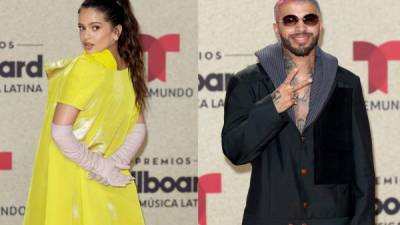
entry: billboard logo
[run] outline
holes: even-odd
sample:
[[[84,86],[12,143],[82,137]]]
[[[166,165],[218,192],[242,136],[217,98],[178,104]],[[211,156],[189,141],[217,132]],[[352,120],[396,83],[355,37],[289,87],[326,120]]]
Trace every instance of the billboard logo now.
[[[0,152],[0,170],[12,170],[12,153],[10,152]]]
[[[168,34],[161,37],[157,39],[150,35],[146,34],[141,34],[141,39],[142,45],[144,49],[148,54],[148,82],[153,80],[158,79],[165,82],[166,80],[166,64],[167,52],[180,52],[180,34]]]
[[[210,173],[212,174],[207,174],[200,177],[198,187],[199,185],[198,198],[199,203],[198,208],[198,224],[201,225],[207,225],[207,221],[206,198],[207,193],[221,193],[222,185],[221,178],[221,174],[219,173]]]
[[[355,41],[353,44],[353,57],[355,61],[368,61],[368,67],[369,93],[372,93],[378,90],[384,93],[388,94],[388,61],[396,60],[400,60],[400,41],[392,41],[386,42],[378,46],[368,42],[362,41]]]
[[[38,77],[42,77],[43,75],[43,55],[37,55],[37,60],[29,61],[6,61],[0,62],[0,77],[5,78],[21,78],[22,76],[22,72],[25,71],[28,76],[32,78]]]
[[[199,79],[198,90],[200,91],[204,88],[208,89],[207,90],[212,92],[225,91],[227,86],[228,86],[229,81],[234,74],[232,73],[211,73],[206,76],[204,76],[200,74],[198,74],[198,81]]]
[[[181,193],[186,193],[197,192],[197,187],[198,177],[191,177],[185,176],[174,178],[167,176],[160,179],[156,177],[150,176],[148,171],[134,171],[130,173],[135,177],[137,188],[139,193],[155,193],[160,190],[166,193],[170,193],[176,190]]]
[[[389,197],[391,198],[388,198],[384,201],[379,200],[381,199],[376,199],[375,202],[375,214],[378,215],[384,212],[389,215],[394,215],[400,212],[400,203],[398,199],[393,197]]]

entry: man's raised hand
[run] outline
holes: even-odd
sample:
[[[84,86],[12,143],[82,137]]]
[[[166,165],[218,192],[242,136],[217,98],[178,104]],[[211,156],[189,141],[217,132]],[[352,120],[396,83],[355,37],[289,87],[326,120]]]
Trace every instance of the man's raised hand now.
[[[312,83],[312,79],[311,78],[305,81],[301,82],[296,85],[293,85],[292,82],[295,77],[298,73],[299,72],[298,68],[294,68],[287,76],[287,77],[283,83],[271,94],[273,101],[274,104],[278,113],[280,113],[285,111],[292,106],[292,105],[297,104],[297,101],[298,95],[295,93],[299,90],[305,87],[306,87]]]

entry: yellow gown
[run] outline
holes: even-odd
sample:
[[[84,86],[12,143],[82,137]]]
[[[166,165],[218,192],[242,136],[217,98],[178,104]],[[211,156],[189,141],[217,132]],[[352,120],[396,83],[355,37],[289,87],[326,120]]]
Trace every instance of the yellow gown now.
[[[144,225],[143,218],[135,184],[131,183],[126,187],[116,187],[106,186],[93,180],[88,179],[88,173],[62,154],[51,138],[50,129],[56,104],[59,102],[73,106],[81,110],[73,126],[74,135],[82,142],[88,146],[90,151],[103,153],[106,157],[112,154],[123,142],[128,132],[135,124],[138,118],[139,111],[135,103],[135,96],[128,70],[117,70],[116,62],[111,52],[106,49],[100,52],[89,54],[85,53],[71,60],[62,60],[45,65],[45,69],[48,79],[48,102],[34,163],[32,176],[23,224],[28,225]],[[129,174],[129,170],[124,170],[122,174]]]

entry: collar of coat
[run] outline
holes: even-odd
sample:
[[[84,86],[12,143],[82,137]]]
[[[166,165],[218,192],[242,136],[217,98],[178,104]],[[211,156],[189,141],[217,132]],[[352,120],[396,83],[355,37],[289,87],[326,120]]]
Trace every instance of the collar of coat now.
[[[316,48],[316,61],[314,70],[313,81],[311,87],[309,112],[306,120],[305,129],[314,122],[321,111],[327,100],[330,92],[335,82],[336,73],[338,68],[338,60],[333,56],[324,52],[318,45]],[[285,80],[286,76],[284,67],[283,50],[281,45],[278,41],[278,43],[270,45],[260,50],[255,53],[261,65],[267,73],[276,88]],[[293,122],[295,123],[295,116],[293,108],[292,106],[288,111],[288,113]]]

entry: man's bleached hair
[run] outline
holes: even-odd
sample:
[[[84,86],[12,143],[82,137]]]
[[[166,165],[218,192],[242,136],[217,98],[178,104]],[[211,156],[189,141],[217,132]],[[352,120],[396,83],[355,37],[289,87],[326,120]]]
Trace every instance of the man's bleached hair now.
[[[308,2],[315,6],[316,7],[319,14],[321,14],[321,12],[319,4],[317,0],[278,0],[275,5],[274,10],[274,15],[276,20],[278,20],[278,15],[279,7],[284,4],[290,2]]]

